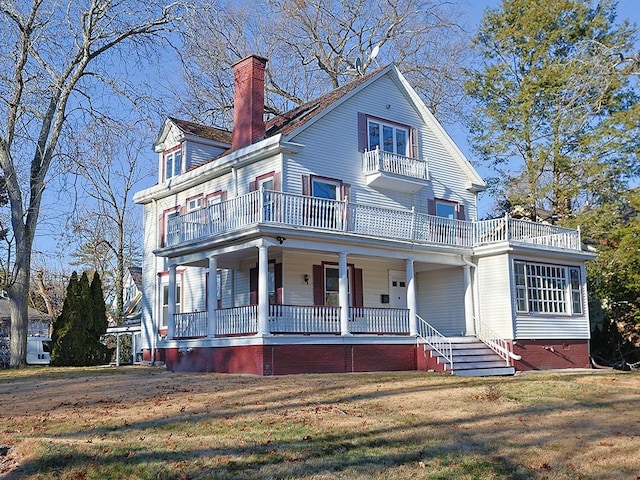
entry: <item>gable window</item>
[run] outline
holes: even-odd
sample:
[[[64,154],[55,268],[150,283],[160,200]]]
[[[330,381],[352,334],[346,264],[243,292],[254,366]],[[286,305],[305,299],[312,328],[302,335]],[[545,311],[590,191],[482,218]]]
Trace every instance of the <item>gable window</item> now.
[[[173,177],[182,173],[182,152],[181,147],[177,149],[164,154],[164,166],[165,180],[169,179]]]
[[[387,123],[377,120],[368,119],[367,125],[368,129],[368,146],[369,150],[381,149],[386,152],[393,153],[403,156],[408,156],[408,149],[409,129],[404,127]]]
[[[516,298],[516,310],[521,313],[540,314],[560,314],[564,315],[579,314],[583,313],[580,274],[580,268],[574,267],[534,263],[519,261],[514,261],[514,278]]]

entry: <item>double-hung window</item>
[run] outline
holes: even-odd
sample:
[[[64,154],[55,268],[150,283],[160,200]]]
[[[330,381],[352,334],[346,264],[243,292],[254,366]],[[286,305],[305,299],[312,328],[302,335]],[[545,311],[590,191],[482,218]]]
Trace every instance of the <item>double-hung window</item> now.
[[[160,328],[165,328],[168,326],[168,322],[169,316],[168,317],[169,305],[169,283],[161,283],[161,310],[162,308]],[[177,280],[176,285],[176,296],[175,313],[181,313],[181,284],[179,280]]]
[[[516,309],[519,313],[540,314],[555,314],[566,315],[583,314],[581,286],[581,275],[579,267],[574,267],[518,261],[514,261],[514,276],[516,299]]]
[[[179,149],[164,154],[165,166],[165,180],[169,179],[173,177],[182,173],[182,152],[180,148]]]
[[[409,132],[408,128],[383,122],[378,120],[368,119],[367,125],[368,129],[368,144],[369,150],[379,149],[391,153],[403,156],[408,156],[408,150]]]

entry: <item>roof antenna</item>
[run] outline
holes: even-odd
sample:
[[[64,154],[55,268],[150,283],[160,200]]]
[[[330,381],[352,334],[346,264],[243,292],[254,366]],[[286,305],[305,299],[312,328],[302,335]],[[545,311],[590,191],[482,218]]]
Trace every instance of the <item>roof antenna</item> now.
[[[369,60],[371,61],[375,61],[375,62],[379,69],[380,66],[377,61],[376,58],[379,52],[380,48],[379,44],[376,44],[373,48],[369,56]]]

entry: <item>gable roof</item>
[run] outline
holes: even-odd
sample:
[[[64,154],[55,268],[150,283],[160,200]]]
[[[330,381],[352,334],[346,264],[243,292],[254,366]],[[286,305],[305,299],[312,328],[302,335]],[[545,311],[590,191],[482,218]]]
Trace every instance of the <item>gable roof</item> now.
[[[310,120],[323,112],[347,94],[377,75],[390,68],[387,66],[376,70],[368,74],[358,77],[352,81],[313,100],[275,117],[265,123],[266,138],[278,134],[287,135],[299,128]]]
[[[231,144],[231,132],[220,128],[203,125],[193,122],[172,117],[167,118],[176,125],[182,132],[210,140],[223,143]]]

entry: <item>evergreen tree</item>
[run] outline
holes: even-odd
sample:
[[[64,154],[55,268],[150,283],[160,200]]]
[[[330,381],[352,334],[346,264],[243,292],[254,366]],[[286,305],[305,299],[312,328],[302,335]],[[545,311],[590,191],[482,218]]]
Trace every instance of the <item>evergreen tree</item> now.
[[[493,169],[495,176],[490,182],[496,196],[505,205],[518,206],[531,219],[541,218],[540,211],[550,212],[544,219],[563,221],[585,208],[608,202],[626,189],[628,178],[637,173],[640,132],[640,109],[637,91],[629,77],[618,64],[626,49],[634,44],[636,31],[626,23],[615,25],[616,2],[609,0],[557,0],[550,2],[535,0],[503,0],[499,9],[487,9],[475,41],[484,64],[478,71],[470,72],[466,90],[478,103],[472,126],[473,145],[485,163]]]
[[[109,353],[107,347],[100,342],[107,328],[106,310],[99,276],[95,273],[94,278],[90,285],[86,272],[78,279],[77,273],[73,272],[67,289],[67,293],[61,314],[55,323],[52,338],[52,364],[62,366],[86,366],[106,363]]]

